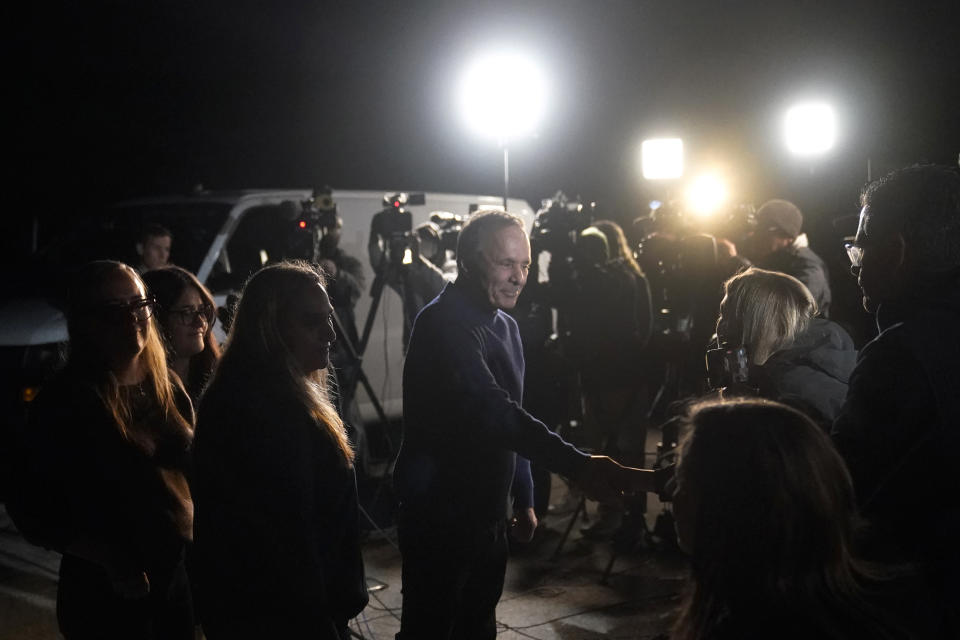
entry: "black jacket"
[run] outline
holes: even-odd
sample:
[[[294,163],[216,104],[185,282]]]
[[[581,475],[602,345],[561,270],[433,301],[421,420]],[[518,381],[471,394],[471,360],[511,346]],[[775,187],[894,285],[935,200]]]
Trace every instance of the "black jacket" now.
[[[842,327],[831,321],[816,317],[805,332],[801,334],[789,348],[776,352],[764,364],[751,371],[751,379],[755,380],[763,397],[780,401],[799,409],[828,429],[839,414],[846,397],[850,375],[854,368],[857,354],[851,337]]]
[[[941,283],[936,294],[920,291],[909,298],[881,305],[876,316],[880,334],[862,350],[851,378],[848,398],[833,428],[834,441],[850,469],[861,510],[871,523],[870,553],[878,559],[917,561],[925,568],[934,588],[946,594],[947,602],[960,602],[957,580],[960,571],[960,405],[960,286],[955,275],[950,282]]]
[[[364,608],[367,598],[359,538],[358,506],[354,470],[346,465],[335,444],[291,395],[271,386],[269,373],[253,368],[215,379],[200,403],[194,453],[195,546],[198,589],[203,622],[219,626],[235,624],[242,630],[245,618],[254,626],[265,618],[274,619],[285,631],[330,638],[333,626],[341,627]]]
[[[192,508],[187,479],[192,431],[164,417],[149,396],[131,390],[134,418],[128,426],[128,437],[123,436],[92,385],[79,373],[69,368],[46,385],[31,408],[28,427],[18,451],[15,494],[9,506],[17,526],[30,542],[65,553],[77,541],[96,541],[110,550],[115,569],[124,567],[130,571],[178,562],[180,549],[191,537]],[[177,408],[190,424],[194,414],[184,389],[177,383],[173,386]]]
[[[832,295],[830,287],[828,270],[823,260],[808,247],[789,247],[774,252],[762,260],[758,262],[757,266],[766,269],[781,272],[794,277],[801,281],[809,290],[816,301],[819,312],[822,317],[829,317],[829,313]]]

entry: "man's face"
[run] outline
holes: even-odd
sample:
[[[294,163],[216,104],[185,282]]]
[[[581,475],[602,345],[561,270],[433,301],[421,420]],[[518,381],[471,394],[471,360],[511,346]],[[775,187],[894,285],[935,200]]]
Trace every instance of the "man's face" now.
[[[143,244],[142,249],[142,258],[144,266],[149,270],[158,269],[162,268],[168,265],[171,246],[171,236],[149,236]]]
[[[854,244],[862,249],[860,268],[853,268],[863,295],[863,306],[870,313],[875,312],[880,303],[896,297],[901,286],[902,245],[898,244],[899,236],[874,232],[867,234],[871,214],[867,205],[861,211],[859,224]]]
[[[747,240],[745,252],[750,260],[758,262],[763,260],[773,253],[792,244],[793,240],[783,234],[771,229],[762,228],[758,229],[751,233]]]
[[[525,285],[531,262],[531,253],[529,241],[523,229],[518,226],[512,225],[500,229],[490,235],[482,247],[479,263],[479,281],[489,303],[493,307],[499,309],[511,309],[515,307],[519,295]]]

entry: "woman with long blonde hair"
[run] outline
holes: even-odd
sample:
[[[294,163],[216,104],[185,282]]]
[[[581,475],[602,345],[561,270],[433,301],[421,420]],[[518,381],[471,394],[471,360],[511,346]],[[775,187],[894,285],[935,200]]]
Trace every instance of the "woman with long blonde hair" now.
[[[164,350],[155,322],[154,304],[136,270],[119,262],[97,261],[80,268],[69,289],[66,309],[71,351],[65,370],[43,389],[32,407],[11,513],[28,540],[62,552],[57,610],[61,631],[66,638],[193,638],[192,599],[183,560],[192,532],[193,507],[186,477],[192,434],[192,406],[179,380],[168,372]]]
[[[761,396],[783,402],[802,410],[826,429],[836,417],[845,399],[849,377],[855,365],[857,352],[848,333],[837,323],[816,316],[816,303],[806,286],[794,277],[781,273],[752,267],[726,280],[717,325],[718,343],[731,347],[744,347],[750,366],[750,384],[757,387]]]
[[[267,267],[253,275],[244,287],[218,369],[200,403],[195,447],[196,555],[203,627],[208,639],[280,636],[340,639],[347,637],[347,622],[362,610],[367,600],[358,533],[358,508],[352,450],[342,422],[327,395],[325,379],[332,344],[336,337],[332,322],[332,308],[321,272],[305,262],[288,262]]]

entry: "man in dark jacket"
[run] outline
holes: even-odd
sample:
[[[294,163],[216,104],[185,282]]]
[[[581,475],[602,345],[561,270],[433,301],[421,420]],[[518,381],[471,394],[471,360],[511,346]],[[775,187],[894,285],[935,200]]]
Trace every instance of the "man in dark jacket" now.
[[[605,456],[587,456],[569,445],[521,407],[524,373],[523,352],[516,321],[503,311],[514,307],[525,284],[531,260],[530,245],[520,219],[499,211],[477,212],[462,229],[458,243],[458,278],[420,312],[413,328],[403,374],[403,441],[394,476],[400,501],[399,532],[402,555],[403,608],[400,637],[405,640],[458,639],[492,640],[496,635],[495,608],[502,591],[507,555],[506,522],[511,484],[522,484],[513,508],[521,538],[529,539],[536,525],[528,460],[576,479],[587,493],[608,498],[629,486],[644,491],[654,490],[653,472],[626,469]]]
[[[871,522],[867,551],[874,560],[918,563],[949,620],[946,637],[960,637],[956,607],[960,599],[960,474],[956,471],[960,455],[960,377],[956,371],[960,360],[960,175],[953,169],[928,165],[900,169],[871,184],[861,198],[862,210],[855,242],[847,249],[863,295],[864,308],[875,315],[880,334],[862,350],[851,378],[847,400],[834,426],[833,437],[851,472],[861,511]]]
[[[756,212],[757,226],[747,241],[747,257],[758,267],[791,275],[807,286],[813,296],[821,317],[828,317],[831,297],[827,267],[821,258],[809,248],[806,235],[802,233],[803,215],[797,206],[787,200],[773,199],[763,204]]]

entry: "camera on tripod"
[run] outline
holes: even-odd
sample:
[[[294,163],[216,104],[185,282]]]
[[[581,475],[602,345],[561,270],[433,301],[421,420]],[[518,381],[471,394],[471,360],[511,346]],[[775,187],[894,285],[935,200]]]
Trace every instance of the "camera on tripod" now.
[[[377,273],[393,268],[398,269],[412,263],[416,240],[413,233],[412,214],[405,209],[405,205],[425,205],[425,195],[421,193],[410,194],[406,193],[385,194],[383,201],[383,209],[372,217],[369,241],[371,264]]]
[[[586,207],[578,201],[570,201],[562,191],[558,191],[552,198],[542,200],[540,209],[536,215],[530,239],[535,253],[544,250],[554,255],[572,255],[577,235],[592,224],[595,205],[592,203]]]
[[[439,240],[440,250],[456,252],[458,237],[465,221],[464,216],[443,211],[436,211],[431,214],[430,221],[437,226],[439,233]]]
[[[653,201],[647,216],[637,219],[634,224],[639,230],[642,238],[637,247],[637,260],[648,278],[655,309],[659,310],[654,319],[656,335],[689,338],[695,330],[697,339],[710,336],[715,318],[715,295],[723,281],[747,265],[734,249],[746,236],[755,223],[753,206],[747,203],[732,206],[708,218],[690,214],[677,204]]]
[[[311,197],[301,202],[301,211],[296,225],[301,229],[309,231],[319,231],[323,234],[339,225],[337,207],[332,197],[332,190],[328,185],[314,190]]]

